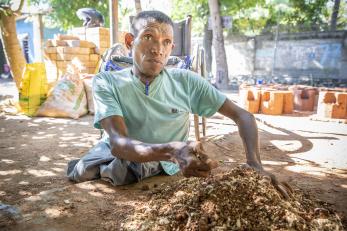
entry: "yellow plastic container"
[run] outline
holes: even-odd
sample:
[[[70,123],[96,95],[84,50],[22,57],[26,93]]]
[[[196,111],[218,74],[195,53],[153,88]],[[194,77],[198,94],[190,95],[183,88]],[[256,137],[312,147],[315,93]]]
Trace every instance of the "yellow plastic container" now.
[[[45,67],[44,63],[32,63],[30,64],[26,64],[23,74],[19,91],[19,104],[22,112],[29,116],[34,116],[36,112],[42,103],[46,100],[47,96],[48,87]]]

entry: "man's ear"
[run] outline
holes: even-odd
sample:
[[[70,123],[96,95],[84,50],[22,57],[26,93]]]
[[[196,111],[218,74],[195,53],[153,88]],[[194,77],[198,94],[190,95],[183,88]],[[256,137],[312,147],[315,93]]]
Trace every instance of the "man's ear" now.
[[[128,50],[129,48],[129,51],[132,47],[133,42],[134,40],[134,36],[130,33],[126,33],[125,36],[125,44]]]

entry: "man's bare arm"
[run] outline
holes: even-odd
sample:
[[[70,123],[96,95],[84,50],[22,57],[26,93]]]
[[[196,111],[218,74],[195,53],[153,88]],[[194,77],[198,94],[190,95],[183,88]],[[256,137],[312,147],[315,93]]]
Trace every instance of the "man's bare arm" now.
[[[259,151],[258,129],[253,115],[247,111],[241,108],[232,102],[228,98],[219,110],[219,113],[223,114],[223,115],[228,117],[234,121],[235,121],[239,129],[239,133],[245,148],[246,156],[247,160],[247,164],[253,167],[257,168],[261,170],[262,168]]]
[[[101,120],[101,125],[105,131],[109,134],[110,139],[111,151],[113,155],[119,158],[135,162],[164,161],[171,160],[176,160],[185,176],[193,176],[204,177],[208,176],[211,169],[217,166],[206,157],[204,161],[200,161],[193,153],[195,150],[195,146],[193,143],[181,142],[173,142],[161,144],[148,144],[127,138],[127,128],[122,116],[111,116]]]
[[[127,138],[128,134],[126,125],[123,117],[119,116],[111,116],[101,120],[101,125],[103,129],[107,132],[110,138],[111,151],[113,155],[119,158],[135,162],[163,161],[172,159],[170,152],[172,152],[174,148],[167,144],[148,144],[144,143],[131,139]]]
[[[283,182],[279,182],[276,177],[272,174],[264,170],[261,163],[259,151],[259,146],[258,131],[257,127],[256,122],[253,115],[235,104],[228,99],[227,99],[219,110],[220,113],[226,116],[235,121],[238,126],[240,136],[243,142],[245,148],[247,161],[247,165],[251,167],[256,170],[263,175],[270,178],[273,185],[282,195],[285,198],[289,198],[293,191],[287,183]]]

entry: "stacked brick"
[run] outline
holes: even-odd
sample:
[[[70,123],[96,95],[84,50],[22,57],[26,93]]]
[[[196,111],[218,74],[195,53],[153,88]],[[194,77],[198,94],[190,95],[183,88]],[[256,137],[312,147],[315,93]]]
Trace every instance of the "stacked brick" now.
[[[97,49],[96,50],[98,53],[102,55],[109,47],[110,49],[110,32],[108,28],[101,27],[89,28],[82,27],[78,28],[73,28],[71,32],[74,36],[78,37],[82,40],[86,40],[95,44]]]
[[[327,88],[320,89],[308,86],[276,86],[266,85],[261,87],[249,86],[243,85],[245,86],[240,86],[239,97],[240,95],[240,103],[243,108],[252,113],[261,113],[271,115],[291,114],[294,110],[299,111],[317,111],[317,115],[314,117],[322,118],[343,119],[347,119],[347,89],[342,88],[338,89],[325,89]]]
[[[325,118],[342,119],[347,119],[347,92],[329,91],[321,91],[319,94],[317,113],[318,118],[319,117]]]
[[[239,92],[241,105],[248,111],[252,113],[261,113],[270,115],[274,115],[289,114],[293,113],[294,106],[293,93],[287,90],[276,90],[274,86],[265,88],[253,87],[246,86],[241,88]]]
[[[293,96],[292,92],[288,91],[278,91],[270,89],[271,90],[263,90],[261,96],[261,107],[260,109],[263,114],[274,115],[289,114],[293,113],[293,107],[294,109],[293,100]]]
[[[77,60],[81,64],[80,71],[83,73],[95,73],[96,67],[101,56],[95,50],[96,46],[93,42],[82,40],[78,37],[70,35],[59,35],[54,39],[48,40],[45,45],[45,62],[48,82],[54,82],[62,76],[67,70],[68,64],[73,60]]]
[[[259,111],[260,104],[261,100],[261,92],[260,88],[252,87],[247,87],[245,88],[240,88],[239,94],[240,102],[240,103],[243,107],[243,108],[252,113],[258,113]]]
[[[314,87],[304,86],[293,86],[289,88],[293,93],[294,95],[294,109],[300,111],[315,111],[317,106],[318,100],[318,95],[319,91],[318,89]]]

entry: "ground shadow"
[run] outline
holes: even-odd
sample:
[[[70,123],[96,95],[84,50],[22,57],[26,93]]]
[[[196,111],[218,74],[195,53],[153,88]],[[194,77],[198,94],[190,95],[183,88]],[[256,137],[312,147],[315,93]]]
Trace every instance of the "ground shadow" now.
[[[132,213],[134,207],[147,201],[153,189],[164,183],[168,184],[179,179],[180,175],[171,177],[161,176],[148,179],[138,184],[120,187],[115,187],[100,180],[75,184],[68,181],[65,175],[67,161],[81,157],[85,153],[98,141],[100,134],[98,130],[92,128],[92,116],[87,116],[78,120],[47,118],[30,118],[22,116],[6,116],[0,119],[0,200],[5,203],[17,206],[21,209],[23,220],[16,226],[12,226],[13,230],[45,230],[49,229],[72,230],[92,230],[119,229],[121,223],[127,215]],[[340,169],[331,170],[314,162],[291,157],[292,154],[310,151],[313,147],[312,139],[337,139],[333,135],[329,136],[324,135],[320,137],[302,136],[292,131],[264,125],[269,128],[278,130],[282,135],[272,133],[266,129],[260,130],[262,160],[265,169],[276,174],[280,180],[287,181],[295,188],[301,189],[320,199],[328,202],[342,215],[346,226],[345,218],[347,205],[346,170]],[[208,120],[208,134],[214,134],[206,137],[202,140],[215,159],[220,160],[220,167],[215,172],[226,171],[245,162],[245,156],[241,140],[237,131],[237,126],[228,120]],[[275,140],[294,140],[301,144],[300,148],[289,152],[281,150],[270,141]],[[193,138],[194,129],[191,129],[191,138]]]

